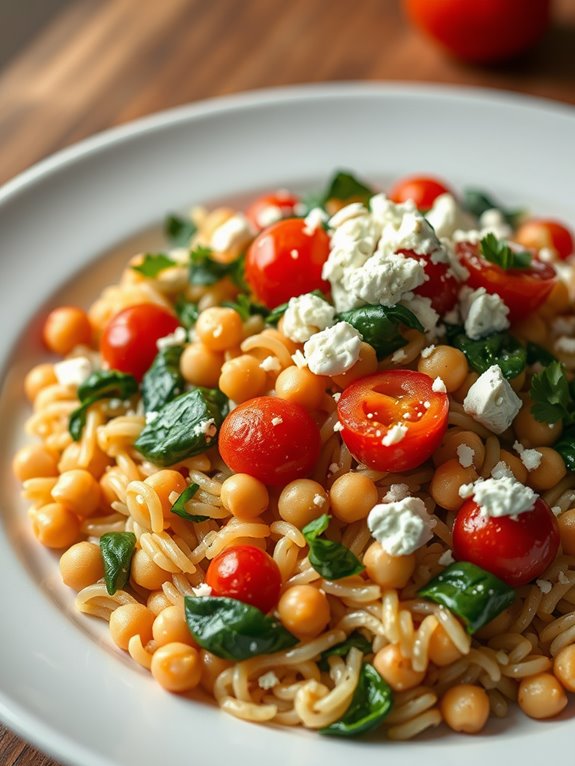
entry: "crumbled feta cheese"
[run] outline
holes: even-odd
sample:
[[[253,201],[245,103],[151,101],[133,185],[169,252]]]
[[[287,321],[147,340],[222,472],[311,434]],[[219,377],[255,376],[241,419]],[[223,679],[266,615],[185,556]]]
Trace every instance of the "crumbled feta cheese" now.
[[[411,554],[431,539],[432,535],[432,519],[429,515],[422,499],[410,496],[398,501],[378,504],[372,508],[368,515],[367,522],[372,535],[389,555],[399,556]]]
[[[490,232],[500,239],[505,239],[512,236],[513,232],[502,212],[499,209],[494,208],[484,211],[479,218],[479,227],[483,237]]]
[[[456,450],[459,462],[462,467],[466,468],[471,467],[473,463],[473,459],[475,455],[475,450],[468,445],[463,443],[458,446]]]
[[[334,402],[338,403],[341,397],[341,392],[336,392],[332,394],[332,399],[333,397]]]
[[[304,226],[303,230],[305,234],[311,236],[317,229],[322,227],[322,224],[326,221],[328,217],[324,210],[320,208],[312,208],[304,220]]]
[[[425,273],[424,266],[419,260],[394,253],[376,253],[364,264],[363,268],[348,271],[343,280],[343,288],[354,296],[359,305],[367,304],[374,305],[380,304],[388,307],[396,305],[406,294],[411,292],[425,281]]]
[[[217,432],[217,427],[214,418],[210,418],[198,423],[192,430],[191,428],[191,433],[196,436],[200,435],[204,435],[206,438],[206,440],[210,440],[215,436]]]
[[[555,345],[555,349],[557,352],[564,353],[568,355],[571,355],[575,354],[575,338],[570,337],[566,336],[561,336],[556,340]]]
[[[388,428],[385,436],[383,437],[382,442],[383,446],[390,446],[401,442],[404,438],[408,431],[408,427],[401,423],[397,423]]]
[[[317,506],[318,507],[320,507],[324,505],[326,501],[325,497],[319,494],[315,494],[313,498],[313,504]]]
[[[551,507],[551,510],[556,517],[557,517],[562,514],[562,510],[561,506],[557,505]]]
[[[537,496],[533,490],[517,481],[511,476],[503,476],[499,478],[480,479],[473,485],[473,496],[482,513],[490,517],[500,517],[504,516],[517,517],[519,514],[533,510]]]
[[[282,210],[279,206],[270,204],[263,207],[258,211],[256,218],[258,226],[263,229],[282,219],[283,215]]]
[[[548,248],[544,247],[539,249],[538,254],[538,259],[545,263],[553,263],[557,258],[556,251],[552,248]]]
[[[276,686],[279,682],[278,678],[274,671],[269,671],[262,675],[258,679],[258,685],[261,689],[265,690],[269,690]]]
[[[328,470],[328,474],[332,475],[333,474],[337,473],[340,469],[340,465],[339,464],[334,462],[329,465]]]
[[[343,425],[340,421],[338,421],[334,424],[333,429],[334,432],[339,432],[343,431],[344,426]]]
[[[421,351],[421,357],[425,359],[429,357],[432,354],[436,347],[433,344],[428,346]]]
[[[463,288],[460,294],[460,308],[466,334],[469,338],[477,340],[495,332],[507,329],[510,325],[508,318],[509,309],[498,294],[490,294],[486,292],[485,288],[481,287],[475,290],[468,288]]]
[[[469,483],[461,485],[458,491],[459,496],[463,499],[468,499],[473,495],[474,489],[474,483]]]
[[[279,361],[276,357],[270,355],[264,358],[260,364],[259,367],[266,372],[277,372],[281,371],[281,365]]]
[[[354,202],[345,206],[338,211],[330,218],[328,223],[329,227],[333,229],[341,226],[346,222],[360,216],[366,216],[368,212],[367,208],[360,202]]]
[[[430,298],[409,294],[402,301],[402,305],[412,311],[423,326],[425,335],[434,335],[436,332],[436,327],[439,320],[439,315],[432,306]]]
[[[456,561],[453,556],[452,552],[449,548],[439,557],[438,562],[441,566],[448,566]]]
[[[201,583],[201,584],[192,588],[193,593],[197,597],[207,597],[212,595],[212,588],[206,583]]]
[[[519,455],[522,462],[529,472],[537,469],[541,463],[543,456],[541,452],[535,449],[526,449],[519,441],[515,441],[513,448]]]
[[[575,332],[575,316],[559,316],[554,319],[551,324],[554,335],[573,335]]]
[[[271,422],[272,426],[276,426],[281,424],[282,422],[283,424],[283,418],[279,416],[275,416],[277,417],[272,418]]]
[[[426,215],[427,220],[432,226],[437,236],[451,238],[456,230],[467,230],[475,228],[476,222],[474,218],[462,209],[455,198],[450,193],[445,193],[440,195],[435,199],[431,208]]]
[[[308,363],[302,351],[298,349],[291,357],[294,363],[298,368],[302,368],[306,367]]]
[[[237,213],[229,218],[222,224],[215,229],[211,236],[210,243],[210,247],[217,252],[226,252],[233,249],[240,249],[247,245],[254,235],[252,227],[247,218],[242,213]]]
[[[394,352],[391,358],[392,362],[394,363],[398,363],[403,361],[407,358],[407,354],[402,347]]]
[[[560,571],[558,575],[558,582],[561,584],[569,584],[572,582],[571,581],[567,575],[562,571]]]
[[[432,384],[432,391],[439,393],[446,393],[447,391],[444,381],[441,377],[437,376],[434,380]]]
[[[87,380],[94,370],[91,360],[86,357],[80,356],[67,359],[57,363],[54,366],[54,370],[57,380],[60,385],[80,386]]]
[[[173,332],[157,340],[156,344],[159,351],[161,351],[172,346],[182,345],[188,340],[188,334],[185,328],[180,326]]]
[[[402,500],[410,495],[410,490],[408,485],[403,483],[398,483],[390,485],[387,492],[383,497],[383,501],[388,502],[396,502]]]
[[[358,330],[350,324],[342,321],[312,336],[304,345],[304,354],[309,368],[314,374],[332,376],[344,373],[356,363],[359,357],[362,337]]]
[[[543,594],[548,594],[552,589],[552,583],[549,581],[541,579],[537,579],[536,584],[540,590]]]
[[[501,369],[498,365],[493,365],[481,375],[475,383],[471,386],[463,403],[464,411],[485,427],[497,434],[503,433],[511,424],[521,408],[521,401],[514,391],[509,383],[503,376]]]
[[[284,334],[294,342],[303,343],[310,339],[314,334],[333,325],[335,316],[335,308],[326,301],[314,294],[310,293],[291,298],[284,314],[282,328]]]
[[[495,479],[505,478],[509,478],[513,479],[514,475],[509,466],[509,465],[502,460],[501,460],[491,469],[491,477]]]
[[[147,425],[148,425],[152,423],[156,420],[159,415],[159,412],[155,411],[147,411],[145,415],[145,421]]]

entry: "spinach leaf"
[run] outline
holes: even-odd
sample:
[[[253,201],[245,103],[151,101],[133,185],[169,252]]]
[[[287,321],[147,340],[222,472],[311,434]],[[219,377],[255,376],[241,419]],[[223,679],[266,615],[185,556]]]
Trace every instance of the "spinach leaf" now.
[[[446,326],[448,343],[463,351],[472,369],[481,374],[495,364],[499,365],[505,378],[509,379],[513,378],[522,372],[526,365],[527,353],[525,347],[516,339],[507,332],[497,332],[477,340],[469,339],[461,326]]]
[[[241,317],[243,321],[245,321],[256,314],[266,318],[270,312],[265,306],[251,301],[248,295],[242,294],[237,296],[236,301],[225,301],[220,305],[234,309]]]
[[[279,305],[269,312],[266,318],[266,323],[272,325],[276,325],[285,313],[289,305],[289,301]],[[329,303],[329,301],[325,294],[320,289],[314,289],[310,294],[314,295]]]
[[[530,267],[532,259],[531,253],[524,251],[516,251],[511,248],[507,242],[497,239],[494,234],[490,233],[482,238],[480,244],[481,253],[485,259],[499,266],[504,270],[513,269],[525,269]]]
[[[515,600],[515,590],[504,582],[492,574],[469,562],[456,562],[445,569],[425,586],[419,590],[418,594],[446,607],[461,618],[470,634],[474,633],[493,619]]]
[[[339,543],[319,537],[327,529],[330,519],[330,515],[324,514],[311,522],[301,530],[309,547],[309,560],[312,566],[322,577],[331,580],[347,577],[363,571],[364,567],[354,554],[347,548]]]
[[[393,702],[393,694],[391,689],[371,663],[363,663],[360,673],[359,680],[350,705],[341,719],[320,730],[320,734],[345,737],[354,737],[373,730],[379,726],[391,710]]]
[[[197,303],[187,301],[183,296],[179,296],[175,305],[175,310],[181,325],[190,330],[196,322],[200,313]]]
[[[164,233],[171,246],[175,248],[184,248],[189,246],[191,239],[197,231],[197,227],[190,218],[186,218],[173,214],[166,217],[164,224]]]
[[[100,547],[104,568],[104,575],[107,592],[111,595],[125,586],[129,578],[131,561],[136,545],[136,536],[130,532],[111,532],[103,535],[100,539]]]
[[[232,281],[242,289],[246,288],[243,276],[244,264],[244,259],[241,257],[229,263],[220,263],[212,258],[213,251],[209,248],[199,246],[191,251],[190,258],[191,256],[189,277],[190,283],[194,285],[207,286],[212,285],[225,277],[229,277]]]
[[[185,506],[188,501],[194,496],[199,489],[199,485],[195,483],[192,483],[182,492],[176,501],[171,507],[170,512],[186,520],[194,522],[199,522],[207,520],[210,516],[190,514],[186,511]]]
[[[102,370],[92,373],[86,381],[79,386],[77,394],[81,403],[80,407],[73,411],[69,418],[69,431],[74,441],[79,441],[86,422],[87,411],[91,405],[100,400],[114,398],[125,400],[134,395],[138,390],[138,383],[133,376],[114,370]]]
[[[200,646],[219,657],[234,661],[240,661],[263,654],[269,654],[286,649],[298,643],[298,639],[290,633],[276,620],[266,615],[255,607],[232,598],[222,597],[194,597],[186,596],[184,600],[186,621],[191,634]]]
[[[142,381],[142,394],[145,412],[157,412],[167,403],[185,391],[185,381],[180,372],[180,359],[184,347],[180,345],[174,345],[165,348],[158,352],[152,365],[146,373]]]
[[[324,204],[331,199],[345,201],[353,199],[367,203],[375,191],[347,171],[338,171],[330,180],[326,189],[322,196]]]
[[[531,381],[530,396],[533,403],[531,409],[532,414],[538,421],[552,425],[558,421],[571,422],[575,416],[575,404],[563,366],[555,360],[540,373],[533,376]]]
[[[346,656],[351,648],[358,648],[364,654],[369,654],[373,651],[371,642],[367,639],[358,631],[354,631],[342,642],[322,652],[318,665],[320,669],[326,671],[330,668],[326,659],[331,656]]]
[[[228,410],[228,399],[218,390],[197,387],[177,397],[163,407],[153,421],[145,426],[135,444],[136,449],[146,458],[160,466],[169,466],[186,458],[203,452],[215,443],[217,432]]]
[[[564,431],[559,439],[553,446],[553,447],[563,458],[566,468],[570,471],[575,471],[575,427],[572,426]]]
[[[401,334],[399,328],[403,325],[423,332],[424,328],[413,312],[399,304],[392,307],[386,307],[379,305],[370,305],[350,310],[339,315],[340,319],[347,322],[356,328],[363,335],[363,340],[369,344],[375,349],[379,361],[408,343]]]
[[[176,265],[176,262],[168,255],[164,253],[147,253],[140,264],[131,267],[134,271],[138,272],[147,277],[154,277],[163,271]]]
[[[526,349],[527,353],[527,364],[532,365],[539,363],[545,367],[557,360],[548,350],[541,346],[528,340]]]
[[[478,218],[488,210],[495,209],[499,210],[509,225],[514,228],[518,225],[520,219],[525,212],[521,210],[513,210],[505,209],[483,191],[473,188],[468,188],[463,190],[463,204],[466,209]]]

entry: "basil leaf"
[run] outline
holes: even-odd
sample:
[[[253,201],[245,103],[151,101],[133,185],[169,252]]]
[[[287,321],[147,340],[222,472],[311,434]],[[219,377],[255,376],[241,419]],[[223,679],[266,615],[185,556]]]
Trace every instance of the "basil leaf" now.
[[[175,310],[181,325],[190,330],[196,322],[200,313],[197,303],[189,302],[181,295],[177,300],[175,306]]]
[[[180,359],[184,348],[181,344],[163,348],[156,356],[152,365],[146,373],[142,381],[142,394],[145,413],[158,412],[164,405],[185,391],[185,381],[180,371]]]
[[[136,545],[136,536],[130,532],[111,532],[103,535],[100,539],[100,547],[104,568],[104,576],[107,592],[113,596],[117,590],[125,586],[129,578],[131,561]]]
[[[252,316],[259,315],[265,318],[270,312],[265,306],[252,302],[248,296],[244,294],[237,295],[236,301],[223,301],[221,305],[235,310],[239,314],[243,321],[247,320]]]
[[[77,394],[82,405],[71,413],[68,426],[70,434],[75,441],[79,441],[86,422],[87,412],[90,406],[100,400],[108,398],[128,399],[138,391],[138,383],[133,376],[114,370],[93,372],[86,381],[79,386]]]
[[[509,246],[507,242],[500,240],[493,234],[489,233],[482,238],[480,244],[481,253],[484,258],[490,262],[494,263],[505,270],[512,269],[525,269],[530,267],[532,259],[531,253],[524,251],[515,251]]]
[[[176,501],[171,507],[170,512],[186,520],[194,522],[199,522],[204,521],[210,518],[209,516],[191,514],[186,511],[185,506],[188,501],[194,496],[199,489],[199,485],[195,483],[191,483],[180,495]]]
[[[286,649],[298,643],[298,639],[290,633],[276,620],[267,616],[255,607],[232,598],[222,597],[194,597],[186,596],[184,600],[186,621],[191,634],[200,646],[219,657],[234,661],[240,661],[263,654],[269,654]]]
[[[199,246],[191,251],[190,258],[191,258],[189,276],[190,283],[194,285],[207,286],[212,285],[219,281],[225,277],[229,277],[232,281],[242,289],[247,289],[245,284],[243,275],[244,265],[244,258],[239,258],[229,263],[223,263],[213,260],[212,255],[212,249],[201,246]]]
[[[505,209],[492,198],[482,191],[474,188],[468,188],[463,190],[463,204],[466,209],[478,218],[487,211],[493,209],[499,210],[509,225],[514,228],[518,225],[520,219],[525,212],[521,210],[513,210]]]
[[[532,414],[538,421],[552,425],[559,421],[570,422],[574,414],[574,403],[563,366],[555,360],[540,373],[533,376],[531,381],[530,396],[533,403],[531,409]]]
[[[175,248],[184,248],[189,246],[191,239],[197,231],[197,227],[190,218],[185,218],[172,214],[166,217],[164,224],[164,233],[171,246]]]
[[[338,171],[330,180],[326,189],[322,196],[323,202],[324,203],[331,199],[346,201],[351,199],[361,201],[365,203],[374,195],[375,191],[347,171]]]
[[[147,277],[155,277],[163,271],[176,265],[176,262],[168,255],[164,253],[147,253],[140,264],[131,267],[134,271],[138,272]]]
[[[570,427],[564,431],[560,438],[552,447],[560,454],[564,461],[566,468],[570,471],[575,471],[575,427]]]
[[[401,305],[386,307],[378,305],[369,305],[344,312],[339,315],[340,319],[347,322],[356,328],[363,335],[363,340],[369,344],[375,349],[379,361],[408,343],[401,333],[399,328],[403,325],[423,332],[424,328],[413,312]]]
[[[348,636],[346,640],[322,652],[320,659],[318,664],[321,670],[327,671],[330,667],[326,659],[331,656],[346,656],[349,652],[351,648],[358,648],[364,654],[369,654],[373,651],[371,642],[367,639],[358,631],[354,631]]]
[[[380,725],[391,710],[393,702],[393,692],[371,663],[363,663],[360,673],[359,680],[350,705],[342,718],[327,727],[320,729],[320,734],[345,737],[354,737],[372,731]]]
[[[347,548],[339,543],[319,537],[327,529],[330,519],[330,515],[324,514],[311,522],[301,530],[309,547],[308,558],[313,568],[323,577],[330,580],[339,579],[363,572],[364,567],[354,554]]]
[[[472,634],[491,621],[515,600],[515,590],[504,582],[492,574],[469,562],[456,562],[445,569],[425,586],[417,594],[444,606],[459,616],[466,626],[468,633]]]
[[[527,354],[525,347],[516,339],[507,332],[497,332],[477,340],[469,339],[460,326],[446,326],[447,332],[447,338],[450,344],[462,351],[465,355],[472,369],[481,374],[495,364],[499,365],[505,378],[510,379],[520,374],[526,368]]]
[[[163,407],[153,421],[146,425],[135,443],[135,447],[144,457],[160,466],[168,466],[204,451],[216,443],[216,434],[228,410],[228,399],[218,390],[197,387],[177,397]]]
[[[548,350],[541,346],[530,341],[528,341],[526,350],[527,352],[527,364],[532,365],[539,363],[545,367],[557,360]]]
[[[277,325],[277,324],[288,308],[289,302],[287,302],[277,306],[269,312],[266,318],[266,323],[272,325]],[[316,296],[328,303],[330,302],[324,293],[320,289],[316,289],[309,293]]]

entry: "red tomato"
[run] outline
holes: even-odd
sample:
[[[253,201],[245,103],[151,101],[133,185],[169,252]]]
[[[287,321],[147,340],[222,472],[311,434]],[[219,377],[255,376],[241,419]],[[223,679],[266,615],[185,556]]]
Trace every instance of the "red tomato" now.
[[[432,307],[442,316],[453,308],[457,303],[460,284],[454,275],[448,263],[440,262],[434,263],[429,256],[418,254],[412,251],[400,250],[400,254],[419,260],[424,266],[425,273],[428,279],[413,291],[417,296],[430,298]]]
[[[437,179],[429,177],[412,176],[397,181],[392,187],[387,196],[395,203],[402,203],[412,199],[418,209],[425,211],[429,210],[437,197],[445,193],[452,193],[450,189]]]
[[[524,0],[404,0],[404,7],[412,22],[451,53],[465,60],[480,62],[486,62],[510,58],[526,50],[541,38],[549,23],[551,0],[529,0],[528,9]]]
[[[100,350],[105,363],[112,369],[131,374],[138,379],[142,378],[151,365],[157,353],[157,340],[175,331],[179,324],[178,319],[167,310],[154,304],[139,304],[125,309],[114,316],[104,329],[100,343]]]
[[[509,584],[516,587],[526,584],[541,575],[556,557],[560,540],[558,525],[553,513],[543,499],[538,498],[532,511],[519,514],[516,519],[506,516],[493,518],[481,512],[477,503],[472,499],[466,501],[458,513],[453,528],[453,551],[456,559],[471,562],[494,574]]]
[[[343,428],[341,435],[348,448],[357,460],[379,471],[407,471],[425,462],[439,446],[447,426],[449,403],[447,394],[432,391],[433,380],[425,374],[409,370],[399,369],[378,373],[354,382],[342,392],[338,405],[338,415]],[[403,437],[395,443],[387,445],[383,444],[392,427],[398,425],[407,429]]]
[[[321,278],[322,267],[329,255],[329,237],[321,226],[308,233],[304,219],[292,218],[277,222],[260,233],[252,243],[247,253],[245,275],[257,299],[269,308],[274,308],[293,297],[318,289],[328,292],[330,285]]]
[[[280,398],[263,396],[246,401],[230,412],[221,426],[219,437],[219,448],[222,458],[233,471],[248,474],[269,485],[283,486],[295,479],[308,475],[319,457],[321,442],[318,427],[307,411],[300,405]]]
[[[294,209],[299,202],[299,198],[286,190],[279,190],[275,192],[262,195],[249,205],[245,212],[246,216],[256,229],[260,230],[265,228],[273,223],[277,220],[294,216]]]
[[[552,267],[534,258],[529,269],[505,269],[483,258],[479,252],[479,246],[469,243],[459,243],[455,249],[458,257],[469,272],[468,285],[474,288],[484,287],[488,293],[498,293],[510,310],[509,318],[511,322],[519,321],[533,312],[545,301],[556,282],[556,273]]]
[[[256,607],[266,614],[278,603],[282,582],[279,568],[272,557],[258,547],[246,545],[237,545],[226,549],[211,561],[206,574],[206,582],[212,589],[212,595],[233,598]]]
[[[534,219],[525,222],[519,227],[513,239],[525,247],[537,250],[544,248],[550,248],[554,250],[561,261],[573,254],[575,249],[572,233],[563,225],[556,221],[539,219]]]

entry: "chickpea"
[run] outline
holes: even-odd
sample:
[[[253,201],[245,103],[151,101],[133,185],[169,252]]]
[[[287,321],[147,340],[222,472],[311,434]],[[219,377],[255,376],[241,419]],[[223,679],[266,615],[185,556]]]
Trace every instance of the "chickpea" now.
[[[444,345],[439,345],[426,357],[420,357],[418,364],[418,371],[428,375],[432,378],[440,377],[444,382],[448,392],[454,392],[462,386],[469,372],[467,360],[463,352],[455,348]]]
[[[202,666],[201,685],[204,690],[210,694],[213,694],[214,685],[217,678],[222,672],[230,667],[232,663],[213,654],[203,649],[200,653]]]
[[[169,517],[172,504],[169,497],[173,492],[179,495],[184,492],[188,485],[182,474],[175,470],[165,469],[157,472],[146,478],[144,482],[153,488],[157,495],[162,505],[163,512],[165,517]]]
[[[440,710],[443,718],[449,727],[455,731],[471,734],[480,732],[484,727],[489,716],[490,708],[488,695],[483,688],[469,684],[461,684],[451,687],[443,696],[440,703]]]
[[[472,385],[477,381],[479,377],[478,373],[474,372],[469,372],[465,378],[461,386],[457,390],[453,392],[453,396],[454,400],[460,403],[463,403]]]
[[[147,644],[152,638],[152,628],[155,617],[153,613],[144,605],[137,603],[131,603],[119,606],[111,613],[109,627],[111,636],[116,645],[127,652],[129,641],[134,635],[139,635],[143,645]]]
[[[549,447],[542,447],[537,449],[541,453],[542,457],[539,467],[529,472],[528,481],[530,486],[539,491],[544,491],[552,488],[558,484],[565,476],[567,472],[563,459],[557,451]]]
[[[404,588],[416,568],[416,558],[414,554],[402,556],[392,556],[385,551],[378,541],[372,543],[364,554],[363,563],[371,580],[384,588]]]
[[[148,596],[146,605],[156,616],[160,614],[160,612],[173,604],[171,602],[162,590],[151,591]]]
[[[172,643],[182,643],[198,647],[190,632],[186,623],[182,607],[180,606],[170,605],[159,613],[153,623],[153,637],[159,647]]]
[[[523,484],[527,483],[528,475],[528,471],[520,459],[520,458],[504,449],[500,449],[500,461],[503,461],[512,473],[517,481]]]
[[[257,479],[247,474],[239,473],[228,477],[223,483],[221,489],[221,499],[224,507],[235,517],[242,520],[254,519],[266,510],[269,504],[269,493],[264,484]]]
[[[222,367],[218,385],[222,392],[235,402],[240,403],[261,395],[265,392],[267,385],[267,374],[260,366],[259,360],[247,354],[243,354],[237,357],[225,362]]]
[[[562,430],[561,420],[551,426],[546,423],[542,423],[535,419],[531,411],[532,402],[524,395],[524,404],[513,423],[513,427],[516,437],[524,446],[529,448],[546,446],[550,446],[555,443],[561,434]]]
[[[377,652],[374,658],[373,663],[376,669],[393,690],[399,692],[413,688],[419,685],[425,676],[425,671],[417,671],[413,670],[410,660],[402,656],[398,645],[389,644]]]
[[[162,584],[171,578],[171,574],[157,565],[148,555],[143,549],[137,549],[134,554],[131,563],[131,578],[136,584],[149,590],[155,590],[161,588]]]
[[[485,448],[481,439],[476,433],[469,431],[460,431],[456,432],[448,432],[439,448],[433,455],[433,463],[438,466],[450,459],[456,459],[459,461],[457,450],[461,445],[465,445],[473,450],[472,461],[472,465],[478,471],[483,464],[485,456]]]
[[[550,673],[544,672],[522,679],[519,686],[518,703],[523,712],[534,719],[544,719],[551,718],[559,714],[567,704],[567,697],[563,688],[557,678]]]
[[[53,352],[63,356],[68,355],[77,345],[85,345],[90,346],[92,341],[92,329],[87,313],[80,308],[67,306],[54,309],[48,316],[43,329],[44,340],[48,348]]]
[[[455,511],[459,509],[465,500],[459,496],[459,490],[462,485],[474,482],[478,477],[477,473],[473,467],[463,468],[456,459],[451,459],[437,467],[432,479],[430,487],[430,493],[437,504],[446,510]]]
[[[329,505],[328,496],[323,486],[317,482],[309,479],[297,479],[286,485],[279,496],[278,503],[278,510],[281,518],[301,528],[328,511]]]
[[[103,563],[100,549],[97,544],[83,541],[72,546],[62,554],[59,564],[60,573],[64,583],[78,592],[88,586],[93,584],[103,577],[104,573]]]
[[[301,405],[307,409],[315,410],[320,407],[325,394],[326,384],[326,378],[315,375],[308,369],[291,366],[283,370],[276,379],[275,390],[278,397]]]
[[[376,372],[378,367],[378,362],[375,350],[370,344],[363,342],[360,345],[359,357],[357,361],[350,369],[343,373],[332,377],[332,381],[339,387],[344,388],[354,381],[372,374]]]
[[[557,521],[559,528],[562,549],[565,554],[569,556],[575,556],[575,508],[572,508],[558,515]]]
[[[568,691],[575,692],[575,645],[572,644],[563,648],[557,655],[554,660],[553,671],[555,676]]]
[[[329,622],[330,616],[330,610],[327,595],[311,585],[297,585],[287,589],[282,595],[277,608],[281,622],[287,629],[299,638],[311,638],[320,634],[325,628]]]
[[[36,538],[46,547],[58,549],[67,548],[77,541],[80,534],[80,523],[76,515],[65,506],[59,503],[52,503],[30,512],[33,532]]]
[[[199,653],[194,647],[184,643],[174,642],[161,647],[155,651],[152,657],[151,670],[154,679],[167,691],[178,693],[186,692],[196,687],[200,682],[202,671],[202,665]]]
[[[61,456],[58,466],[58,472],[63,473],[79,468],[83,468],[89,472],[95,479],[100,479],[104,472],[112,463],[111,458],[103,452],[97,444],[94,445],[93,454],[89,462],[86,466],[80,466],[79,463],[81,447],[78,442],[72,442],[66,447]]]
[[[462,654],[457,648],[441,624],[438,624],[430,638],[428,651],[430,660],[436,665],[442,667],[450,664],[461,658]]]
[[[544,320],[540,317],[538,313],[531,312],[526,319],[523,319],[513,324],[512,331],[514,336],[518,337],[526,341],[530,341],[539,345],[545,346],[547,342],[548,332],[548,327]]]
[[[14,457],[12,465],[14,474],[19,481],[23,482],[29,479],[41,477],[53,477],[58,476],[58,472],[57,461],[54,453],[42,445],[37,444],[35,445],[28,445],[20,449]]]
[[[240,344],[243,338],[243,325],[240,315],[234,309],[225,307],[211,307],[201,312],[196,323],[196,335],[203,344],[213,351],[222,351]]]
[[[90,473],[83,469],[75,469],[61,474],[51,492],[54,501],[61,503],[66,506],[77,515],[83,517],[88,517],[94,514],[100,506],[101,496],[100,485]]]
[[[213,388],[217,386],[222,366],[224,362],[224,358],[221,353],[214,351],[200,343],[192,343],[185,348],[180,359],[180,369],[181,373],[187,382],[193,385]]]
[[[37,395],[45,388],[51,385],[57,384],[57,378],[52,364],[40,364],[31,369],[26,376],[24,384],[24,389],[29,400],[33,402]]]
[[[378,501],[378,493],[374,482],[366,476],[356,473],[350,472],[337,478],[330,489],[330,503],[334,516],[345,523],[351,523],[366,518],[370,511]]]

